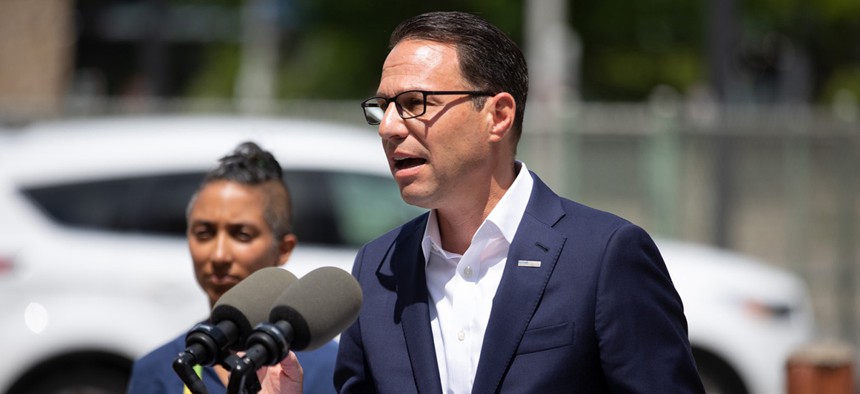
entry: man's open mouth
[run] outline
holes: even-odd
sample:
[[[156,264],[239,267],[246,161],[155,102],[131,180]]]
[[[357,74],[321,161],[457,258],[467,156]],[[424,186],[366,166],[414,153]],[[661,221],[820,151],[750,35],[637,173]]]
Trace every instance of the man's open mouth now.
[[[416,158],[406,158],[404,159],[398,159],[394,161],[394,165],[395,169],[399,170],[404,169],[415,167],[426,163],[426,159]]]

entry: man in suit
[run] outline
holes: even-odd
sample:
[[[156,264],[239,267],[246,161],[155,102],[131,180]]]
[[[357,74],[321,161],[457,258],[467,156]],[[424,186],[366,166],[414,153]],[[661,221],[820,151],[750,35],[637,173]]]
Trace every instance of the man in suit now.
[[[515,156],[529,83],[523,53],[500,30],[472,14],[435,11],[401,22],[391,35],[391,49],[384,63],[377,95],[361,103],[369,124],[379,124],[379,133],[392,173],[405,201],[431,211],[365,245],[356,256],[353,274],[361,285],[364,301],[357,321],[341,335],[334,383],[340,393],[616,393],[703,393],[691,352],[683,308],[658,250],[645,231],[625,220],[557,196]],[[264,386],[280,382],[281,392],[291,392],[289,384],[302,377],[296,361],[287,359],[264,379]]]
[[[393,176],[405,201],[430,211],[364,246],[356,257],[353,273],[361,285],[365,300],[358,320],[341,337],[334,383],[341,393],[406,393],[413,392],[478,393],[627,392],[660,393],[704,392],[691,354],[683,308],[657,247],[644,230],[619,217],[559,197],[514,157],[522,129],[528,84],[527,66],[520,50],[501,30],[474,15],[458,12],[431,12],[406,20],[393,31],[376,96],[361,103],[368,122],[377,125]]]

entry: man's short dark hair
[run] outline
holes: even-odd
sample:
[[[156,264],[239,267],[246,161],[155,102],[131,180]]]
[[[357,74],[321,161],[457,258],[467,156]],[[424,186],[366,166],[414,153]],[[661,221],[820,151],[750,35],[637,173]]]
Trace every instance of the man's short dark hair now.
[[[521,135],[525,108],[528,91],[528,72],[525,58],[516,43],[498,28],[481,18],[465,12],[429,12],[407,19],[397,26],[390,37],[390,49],[403,40],[420,39],[455,45],[459,57],[461,73],[474,89],[496,93],[507,92],[512,95],[516,103],[516,113],[513,127],[515,146]],[[486,97],[474,97],[477,107],[482,107]]]
[[[200,186],[189,204],[188,209],[189,214],[200,190],[210,183],[218,181],[228,181],[262,188],[265,197],[264,219],[270,227],[275,238],[279,239],[291,232],[291,199],[286,185],[283,179],[283,171],[279,163],[270,152],[264,150],[255,143],[250,141],[242,143],[236,147],[232,153],[221,158],[217,167],[206,174]]]

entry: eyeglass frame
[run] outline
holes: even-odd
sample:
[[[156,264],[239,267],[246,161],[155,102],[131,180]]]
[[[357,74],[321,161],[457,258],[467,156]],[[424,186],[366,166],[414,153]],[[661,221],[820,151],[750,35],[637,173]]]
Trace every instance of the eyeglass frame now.
[[[497,94],[487,91],[435,91],[413,90],[406,90],[390,98],[379,96],[371,97],[361,102],[361,106],[363,110],[367,123],[371,125],[377,125],[381,123],[381,120],[372,120],[372,117],[368,115],[368,108],[382,108],[383,114],[393,102],[398,114],[402,119],[411,119],[419,117],[425,114],[427,109],[427,95],[458,95],[481,96],[494,96]],[[398,97],[404,94],[417,92],[422,94],[422,110],[417,114],[413,114],[409,113],[409,116],[404,116],[404,112],[409,112],[404,110],[400,104],[396,101]],[[385,101],[384,107],[375,105],[371,106],[367,105],[372,102],[380,99]]]

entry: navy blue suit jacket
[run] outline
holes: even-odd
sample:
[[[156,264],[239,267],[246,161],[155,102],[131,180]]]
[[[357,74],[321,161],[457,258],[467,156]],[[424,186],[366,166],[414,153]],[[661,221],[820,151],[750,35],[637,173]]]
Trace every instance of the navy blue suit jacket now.
[[[508,254],[501,282],[494,298],[473,387],[473,393],[603,393],[607,392],[670,393],[702,393],[703,389],[691,353],[683,308],[658,249],[644,230],[616,216],[558,197],[532,173],[535,182],[530,199]],[[340,393],[442,393],[431,329],[421,240],[429,214],[425,214],[365,245],[358,254],[352,271],[363,289],[364,300],[358,320],[342,334],[335,375],[335,385]],[[540,267],[518,266],[520,260],[540,261]]]

